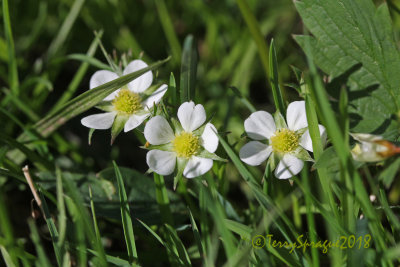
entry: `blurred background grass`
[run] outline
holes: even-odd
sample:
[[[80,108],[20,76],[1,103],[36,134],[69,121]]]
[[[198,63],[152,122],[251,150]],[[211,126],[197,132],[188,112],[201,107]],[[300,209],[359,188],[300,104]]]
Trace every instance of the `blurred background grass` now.
[[[53,1],[14,0],[8,2],[16,62],[18,67],[19,95],[10,94],[9,73],[9,64],[4,25],[0,29],[0,59],[1,133],[16,138],[50,110],[64,94],[83,62],[69,58],[70,54],[85,54],[94,40],[94,31],[104,30],[102,41],[109,54],[131,53],[134,58],[141,56],[148,64],[171,55],[173,59],[159,70],[158,81],[167,82],[171,70],[179,82],[180,62],[183,40],[191,33],[196,39],[199,56],[195,102],[204,104],[208,116],[214,115],[213,121],[220,131],[230,131],[228,141],[239,140],[236,149],[244,143],[240,138],[243,131],[243,121],[251,112],[235,97],[229,86],[235,86],[256,108],[273,112],[274,108],[271,90],[268,84],[256,46],[235,1],[231,0],[220,1],[202,0],[178,1],[151,0],[133,1],[103,0],[91,1],[79,0],[71,1],[67,0]],[[137,170],[140,174],[146,172],[145,151],[138,148],[141,144],[132,132],[120,135],[113,146],[109,145],[110,131],[95,131],[92,140],[92,145],[88,146],[88,129],[80,124],[80,119],[86,115],[95,113],[93,109],[68,122],[48,138],[35,143],[36,151],[51,162],[56,162],[65,172],[82,173],[82,178],[72,174],[71,179],[79,180],[82,187],[102,176],[94,174],[112,165],[112,159],[122,166]],[[305,57],[290,35],[303,33],[303,26],[291,0],[247,1],[260,26],[267,44],[274,38],[277,51],[281,84],[295,82],[295,77],[290,69],[291,65],[306,70]],[[0,185],[5,196],[15,234],[19,242],[27,242],[28,250],[33,251],[33,245],[28,241],[29,231],[26,227],[26,221],[31,212],[31,194],[26,185],[10,177],[0,176]],[[220,181],[220,190],[234,205],[248,223],[262,215],[253,213],[255,209],[252,203],[243,203],[243,199],[252,198],[244,182],[240,179],[236,169],[229,163],[226,168],[226,181]],[[110,234],[108,240],[113,240],[112,248],[116,255],[124,250],[122,242],[116,241],[121,235],[120,225],[99,221],[101,230]],[[83,73],[71,91],[74,97],[88,90],[90,75],[99,69],[90,65]],[[159,245],[153,240],[148,239],[140,244],[142,259],[152,260],[152,250]],[[8,147],[0,147],[1,165],[16,172],[20,172],[20,165],[5,157]],[[132,181],[136,175],[125,169],[127,187],[132,188],[143,186]],[[285,100],[290,101],[299,98],[295,90],[284,87]],[[289,189],[286,184],[275,192],[275,200],[283,199]],[[393,7],[392,12],[398,37],[400,25],[398,14]],[[393,203],[398,203],[399,190],[393,190],[390,196]],[[94,57],[106,63],[101,50],[97,49]],[[145,204],[134,212],[151,213]],[[251,168],[257,178],[263,176],[259,169]],[[172,179],[166,181],[168,188],[172,188]],[[56,179],[42,174],[41,179]],[[44,223],[40,231],[47,232]],[[46,249],[51,252],[50,241]],[[139,232],[139,239],[146,234]],[[106,214],[112,217],[104,206]],[[0,15],[3,22],[4,11]],[[172,197],[172,201],[180,202]]]

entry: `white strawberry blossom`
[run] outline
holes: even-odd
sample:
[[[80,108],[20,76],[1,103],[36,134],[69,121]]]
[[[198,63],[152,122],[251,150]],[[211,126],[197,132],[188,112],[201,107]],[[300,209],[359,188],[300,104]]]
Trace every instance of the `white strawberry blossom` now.
[[[150,87],[153,81],[153,75],[150,70],[139,77],[130,82],[125,86],[115,91],[106,97],[103,101],[112,101],[106,113],[102,113],[88,116],[83,118],[81,122],[84,126],[95,129],[107,129],[111,128],[115,120],[116,116],[123,116],[126,121],[124,127],[124,132],[127,132],[139,126],[144,120],[150,116],[151,108],[156,104],[160,102],[167,89],[167,85],[163,84],[146,98],[144,98],[146,92]],[[120,76],[113,72],[106,70],[101,70],[94,73],[90,80],[90,89],[94,88],[116,79]],[[126,75],[147,67],[148,65],[141,60],[132,60],[123,71],[121,75]]]
[[[258,111],[253,113],[245,120],[244,125],[247,136],[256,141],[251,141],[242,147],[239,154],[242,161],[250,165],[255,166],[260,165],[269,158],[280,160],[275,169],[274,175],[280,179],[287,179],[299,173],[303,167],[305,160],[312,160],[307,150],[311,152],[313,151],[311,138],[308,130],[308,126],[304,101],[296,101],[289,104],[286,115],[286,123],[281,114],[275,115],[275,119],[270,113],[263,111]],[[326,140],[326,132],[324,126],[319,125],[320,134],[323,144]]]
[[[177,114],[179,121],[174,124],[173,128],[163,116],[155,116],[147,122],[144,130],[144,134],[151,150],[147,153],[146,158],[147,163],[150,169],[161,175],[169,175],[173,173],[177,165],[183,169],[183,176],[187,178],[192,178],[203,175],[210,170],[213,164],[213,159],[217,157],[214,153],[218,146],[218,138],[216,134],[216,129],[213,124],[209,123],[204,124],[206,121],[206,114],[204,108],[200,103],[196,105],[192,102],[185,102],[179,108]],[[184,166],[179,166],[179,164],[184,164]]]

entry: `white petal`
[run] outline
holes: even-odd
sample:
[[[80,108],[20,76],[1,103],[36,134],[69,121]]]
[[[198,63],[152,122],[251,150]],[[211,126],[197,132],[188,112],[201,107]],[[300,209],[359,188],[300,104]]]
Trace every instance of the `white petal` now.
[[[251,141],[243,146],[240,151],[239,154],[241,160],[249,165],[253,166],[257,166],[261,164],[269,157],[272,151],[272,147],[264,144],[258,141]]]
[[[204,108],[201,104],[196,105],[192,101],[188,102],[182,103],[178,110],[177,114],[180,122],[183,128],[186,132],[191,132],[195,130],[201,126],[206,120],[206,114]]]
[[[302,136],[300,140],[300,145],[307,150],[311,152],[313,152],[312,141],[309,132],[308,128],[305,133]],[[327,136],[325,127],[321,125],[319,125],[318,124],[320,133],[321,141],[323,145],[323,147],[326,143]]]
[[[244,125],[245,130],[249,137],[256,140],[264,140],[268,139],[274,134],[276,130],[276,126],[273,118],[271,114],[267,112],[263,111],[258,111],[253,113],[245,120]]]
[[[108,113],[104,113],[92,115],[85,117],[81,120],[82,125],[83,125],[90,128],[97,129],[110,129],[114,121],[116,114],[115,112],[106,112]]]
[[[279,163],[276,169],[275,170],[275,176],[280,179],[286,179],[290,178],[295,175],[296,175],[300,172],[304,165],[304,162],[301,160],[292,155],[288,154],[286,154]]]
[[[128,88],[134,92],[139,93],[143,92],[148,88],[149,88],[152,83],[153,79],[153,75],[151,71],[148,71],[134,80],[129,83],[128,84]],[[140,60],[134,60],[127,65],[123,72],[123,76],[124,75],[135,72],[148,66],[144,61]]]
[[[286,115],[288,127],[291,131],[292,130],[296,131],[302,128],[304,128],[308,126],[306,114],[305,103],[305,101],[296,101],[291,103],[290,103],[287,109],[287,113]]]
[[[217,131],[214,125],[210,123],[207,123],[204,129],[203,133],[201,137],[203,145],[204,148],[208,151],[212,153],[214,153],[217,149],[219,140],[217,134],[216,136]]]
[[[159,103],[166,92],[168,88],[169,87],[165,84],[163,84],[146,99],[142,104],[149,109],[153,107],[154,104],[158,104]]]
[[[99,86],[116,79],[120,77],[115,73],[107,70],[99,70],[101,71],[97,71],[91,76],[90,83],[90,89],[92,89]],[[119,89],[118,89],[103,99],[106,101],[108,101],[113,100],[118,93]]]
[[[213,161],[212,159],[196,157],[197,156],[192,156],[189,160],[183,172],[183,175],[187,178],[192,178],[203,175],[204,174],[211,169],[212,165],[213,165]]]
[[[150,144],[155,145],[165,144],[171,142],[174,138],[175,137],[173,132],[170,126],[165,118],[161,116],[155,116],[147,122],[147,123],[144,130],[144,134],[146,139]]]
[[[146,158],[147,163],[150,169],[157,173],[161,175],[167,175],[171,174],[174,171],[176,163],[176,157],[175,153],[166,151],[156,150],[152,150],[147,153]]]
[[[130,116],[130,117],[125,124],[124,128],[124,132],[127,132],[139,126],[144,120],[150,116],[150,113],[146,113],[148,114],[140,115],[136,115],[134,114]]]

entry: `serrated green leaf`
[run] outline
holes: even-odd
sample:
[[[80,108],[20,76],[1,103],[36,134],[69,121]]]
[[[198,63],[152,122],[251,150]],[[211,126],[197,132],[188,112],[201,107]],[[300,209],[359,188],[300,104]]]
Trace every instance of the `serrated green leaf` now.
[[[388,137],[393,138],[397,133],[398,123],[392,119],[392,114],[398,114],[400,95],[399,89],[400,79],[400,55],[394,40],[390,17],[386,4],[382,4],[379,8],[375,8],[373,2],[369,0],[331,0],[327,1],[311,0],[295,1],[296,6],[305,24],[314,36],[295,36],[296,40],[305,51],[308,45],[316,63],[325,73],[329,74],[331,79],[330,92],[334,97],[339,98],[340,86],[345,83],[349,89],[349,110],[352,130],[358,132],[381,133]]]

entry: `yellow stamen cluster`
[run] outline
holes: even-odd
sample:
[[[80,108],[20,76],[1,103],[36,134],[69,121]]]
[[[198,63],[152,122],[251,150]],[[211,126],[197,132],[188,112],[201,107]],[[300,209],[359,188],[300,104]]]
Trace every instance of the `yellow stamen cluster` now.
[[[138,111],[142,109],[141,100],[140,96],[137,94],[127,89],[121,89],[118,94],[114,99],[112,102],[112,104],[114,108],[119,114],[124,115],[131,115]]]
[[[195,135],[191,133],[185,132],[180,133],[182,134],[176,135],[176,136],[172,143],[173,144],[173,148],[178,157],[190,158],[191,156],[196,155],[200,147],[200,145],[199,138]]]
[[[271,137],[271,145],[273,149],[273,151],[281,153],[286,153],[293,152],[299,145],[299,138],[300,136],[293,131],[290,130],[285,128],[284,128],[277,130],[274,135],[274,136]]]

